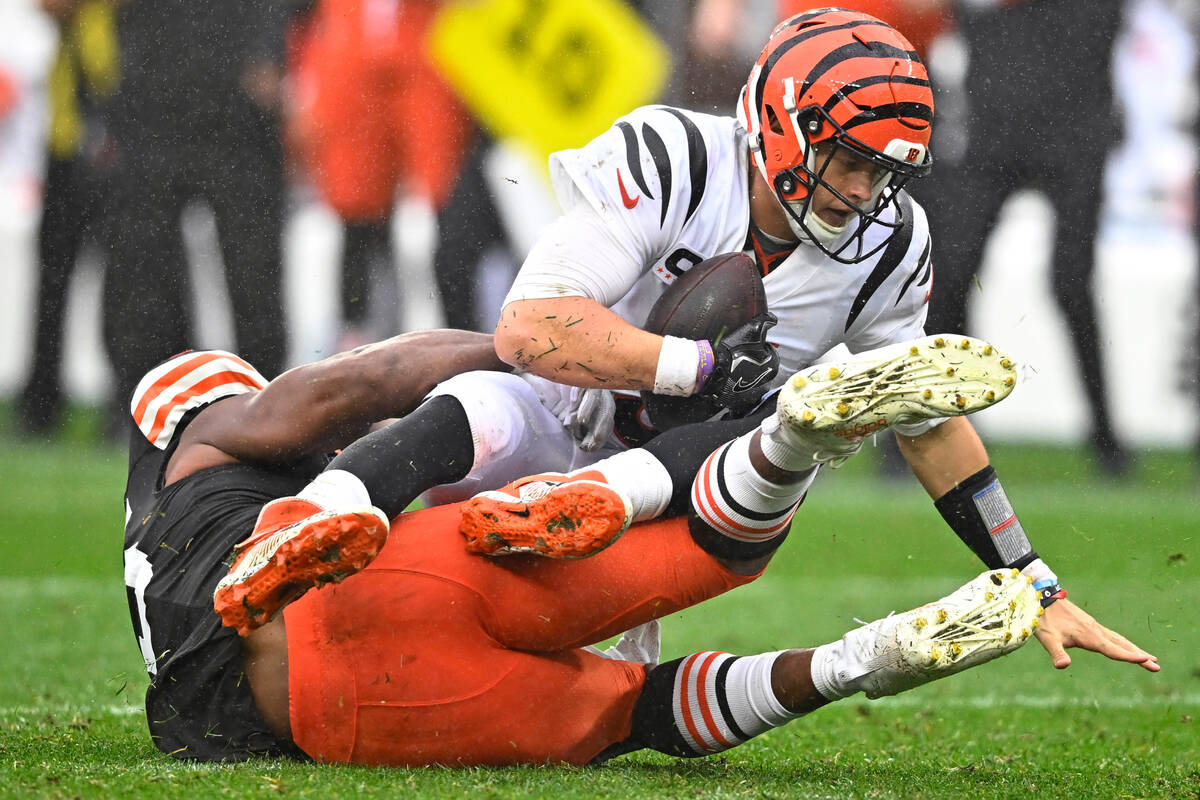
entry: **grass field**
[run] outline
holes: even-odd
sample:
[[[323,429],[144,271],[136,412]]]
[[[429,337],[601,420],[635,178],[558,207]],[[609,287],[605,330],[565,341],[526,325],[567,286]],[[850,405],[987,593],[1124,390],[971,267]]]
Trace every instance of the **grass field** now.
[[[601,768],[443,769],[401,770],[325,767],[266,761],[235,766],[189,765],[160,755],[149,742],[140,703],[147,682],[127,616],[120,562],[124,453],[70,436],[48,447],[0,437],[0,578],[8,636],[0,658],[0,797],[406,797],[951,798],[1200,798],[1200,495],[1195,460],[1179,452],[1142,453],[1135,477],[1119,484],[1096,481],[1079,451],[1047,448],[994,447],[994,461],[1039,551],[1056,568],[1075,601],[1158,656],[1164,669],[1158,676],[1081,653],[1070,670],[1055,672],[1036,643],[1005,659],[894,698],[873,702],[858,697],[836,704],[719,757],[690,761],[636,753]],[[664,622],[664,655],[671,658],[700,648],[749,653],[831,641],[853,624],[941,596],[980,569],[945,526],[913,480],[897,485],[878,479],[869,453],[840,471],[822,476],[796,522],[790,539],[764,578],[741,590]]]

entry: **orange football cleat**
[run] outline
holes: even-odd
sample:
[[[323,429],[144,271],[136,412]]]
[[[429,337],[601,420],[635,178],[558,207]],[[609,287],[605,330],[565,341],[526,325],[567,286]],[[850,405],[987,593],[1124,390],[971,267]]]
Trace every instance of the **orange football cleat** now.
[[[309,501],[294,497],[273,500],[263,507],[251,536],[237,545],[234,551],[235,559],[228,573],[217,585],[214,595],[214,607],[224,625],[235,628],[243,636],[267,622],[311,588],[338,582],[367,566],[385,544],[390,526],[386,515],[375,507],[364,507],[351,510],[328,511]]]
[[[611,545],[629,526],[632,514],[630,503],[595,471],[569,477],[555,473],[531,476],[509,484],[501,489],[478,494],[463,504],[460,530],[467,539],[467,550],[471,553],[494,556],[522,553],[532,553],[552,558],[569,559],[589,556]]]

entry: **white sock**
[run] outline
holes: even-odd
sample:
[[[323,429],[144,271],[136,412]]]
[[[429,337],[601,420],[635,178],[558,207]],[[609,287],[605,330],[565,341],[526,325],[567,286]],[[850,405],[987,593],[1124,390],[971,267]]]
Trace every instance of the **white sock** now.
[[[655,519],[664,512],[672,496],[673,483],[670,475],[660,461],[647,451],[639,448],[622,452],[570,473],[572,475],[593,470],[601,473],[607,482],[630,501],[633,513],[632,522]]]
[[[299,493],[298,497],[314,503],[325,510],[368,507],[372,505],[367,489],[361,480],[354,474],[341,469],[330,469],[321,473]]]
[[[772,687],[771,674],[774,663],[783,650],[749,657],[736,657],[726,653],[712,652],[698,653],[683,659],[676,671],[673,704],[676,729],[697,754],[716,752],[734,747],[766,731],[784,724],[799,716],[788,711],[779,701]]]
[[[775,413],[763,420],[760,428],[762,435],[760,442],[762,452],[769,462],[778,467],[787,471],[800,472],[811,468],[820,463],[815,459],[817,448],[802,441],[779,420],[778,414]]]
[[[751,463],[749,450],[754,431],[740,437],[727,446],[714,452],[702,467],[693,484],[692,504],[700,518],[712,528],[736,540],[750,542],[764,541],[780,535],[790,524],[794,511],[815,477],[816,470],[811,470],[799,483],[777,484],[760,475]]]
[[[872,671],[859,657],[859,648],[855,646],[855,640],[865,635],[875,637],[877,633],[864,627],[849,632],[838,641],[820,646],[813,653],[811,664],[811,675],[815,688],[827,699],[832,701],[848,697],[862,690],[858,680]]]

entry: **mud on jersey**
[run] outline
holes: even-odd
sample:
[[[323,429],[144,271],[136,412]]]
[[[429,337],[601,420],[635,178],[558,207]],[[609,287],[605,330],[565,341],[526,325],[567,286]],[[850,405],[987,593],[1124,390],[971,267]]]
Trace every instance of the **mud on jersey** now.
[[[243,760],[257,754],[298,754],[273,736],[254,703],[242,670],[241,640],[233,630],[222,626],[212,606],[212,595],[217,581],[227,573],[232,547],[251,532],[261,506],[273,498],[295,494],[316,471],[313,467],[274,471],[247,465],[231,465],[205,469],[163,488],[163,473],[185,427],[207,405],[232,395],[260,389],[267,383],[254,369],[230,353],[212,351],[184,353],[153,369],[139,385],[131,404],[129,476],[125,496],[124,572],[133,629],[151,681],[146,696],[147,721],[156,747],[176,757],[206,760]]]

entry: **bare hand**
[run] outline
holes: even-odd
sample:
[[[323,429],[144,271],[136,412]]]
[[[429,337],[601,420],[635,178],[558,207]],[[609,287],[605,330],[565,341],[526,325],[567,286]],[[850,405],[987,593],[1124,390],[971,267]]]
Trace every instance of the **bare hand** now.
[[[1114,660],[1139,664],[1148,671],[1157,672],[1161,669],[1156,657],[1139,648],[1123,636],[1103,626],[1083,610],[1067,599],[1061,599],[1047,608],[1036,633],[1039,640],[1051,657],[1055,668],[1064,669],[1071,665],[1071,660],[1066,648],[1078,647],[1098,653]]]

